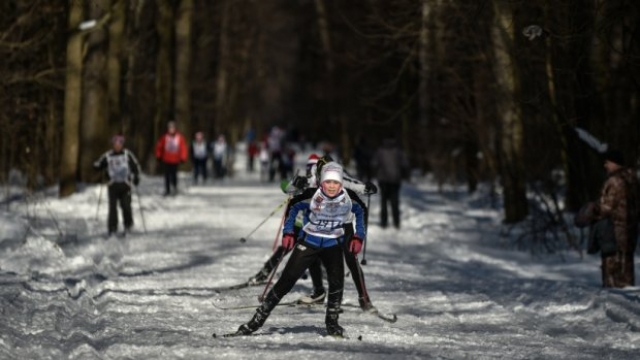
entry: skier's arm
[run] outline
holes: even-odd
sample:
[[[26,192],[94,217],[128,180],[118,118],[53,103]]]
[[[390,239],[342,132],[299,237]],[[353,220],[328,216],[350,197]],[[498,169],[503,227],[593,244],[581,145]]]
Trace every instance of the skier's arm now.
[[[102,155],[93,163],[93,167],[96,169],[105,169],[107,166],[107,155],[108,155],[110,151],[107,151]]]
[[[355,216],[355,231],[354,236],[363,240],[361,241],[366,241],[365,237],[366,235],[365,227],[364,223],[365,219],[364,213],[365,215],[364,207],[357,202],[353,202],[352,207],[352,211]]]

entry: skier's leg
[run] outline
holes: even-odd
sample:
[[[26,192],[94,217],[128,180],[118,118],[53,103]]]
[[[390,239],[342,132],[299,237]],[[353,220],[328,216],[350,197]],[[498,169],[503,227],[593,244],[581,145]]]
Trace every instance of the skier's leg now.
[[[118,219],[118,211],[117,206],[118,192],[115,186],[117,184],[112,184],[108,186],[108,234],[111,235],[117,231]]]
[[[130,230],[134,223],[132,213],[131,202],[132,200],[131,189],[128,185],[124,184],[124,185],[121,191],[120,198],[120,204],[122,211],[123,215],[123,219],[125,230]]]
[[[329,289],[327,299],[327,307],[325,319],[325,323],[328,334],[334,336],[342,336],[344,331],[338,322],[343,294],[344,280],[344,270],[343,251],[340,245],[324,249],[320,255],[321,260],[327,271]]]
[[[247,335],[254,332],[262,326],[270,314],[272,310],[287,293],[288,293],[305,270],[316,258],[319,250],[308,247],[305,247],[305,250],[301,250],[297,247],[295,247],[289,260],[280,278],[264,299],[261,305],[257,308],[255,313],[251,320],[238,328],[238,333]]]

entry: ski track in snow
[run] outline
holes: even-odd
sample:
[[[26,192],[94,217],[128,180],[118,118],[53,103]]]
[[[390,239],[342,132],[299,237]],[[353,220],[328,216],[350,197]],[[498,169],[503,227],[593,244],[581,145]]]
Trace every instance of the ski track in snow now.
[[[61,201],[52,195],[28,205],[15,204],[0,217],[0,313],[0,359],[243,359],[247,358],[278,359],[292,355],[298,360],[334,356],[352,359],[638,359],[640,355],[640,288],[601,290],[597,258],[566,253],[564,263],[555,254],[541,259],[505,248],[505,240],[499,237],[500,214],[481,200],[454,190],[439,194],[436,186],[424,181],[405,185],[401,194],[402,230],[379,228],[379,197],[372,197],[365,271],[369,292],[375,305],[384,313],[396,313],[399,320],[391,325],[348,306],[339,319],[352,339],[344,340],[325,337],[323,307],[277,307],[260,332],[268,335],[242,338],[212,339],[212,333],[229,333],[252,317],[253,308],[224,310],[214,306],[255,306],[264,286],[220,292],[215,289],[243,282],[258,270],[270,253],[282,212],[273,216],[243,244],[239,242],[285,198],[275,183],[259,183],[256,175],[239,173],[235,180],[190,186],[190,175],[181,173],[181,194],[163,199],[161,177],[144,177],[140,188],[147,230],[144,234],[136,195],[132,199],[137,233],[125,238],[104,239],[106,211],[106,189],[94,186]],[[291,301],[310,290],[310,280],[301,280],[282,302]],[[345,280],[345,303],[358,303],[350,275]],[[25,237],[27,215],[35,229]],[[96,204],[101,196],[101,209],[96,220]],[[51,213],[64,235],[59,235]]]

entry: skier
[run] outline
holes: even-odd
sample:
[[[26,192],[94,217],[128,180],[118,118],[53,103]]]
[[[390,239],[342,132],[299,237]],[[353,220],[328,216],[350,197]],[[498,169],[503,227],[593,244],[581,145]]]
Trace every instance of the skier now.
[[[125,139],[122,135],[117,135],[112,138],[112,144],[113,148],[102,155],[98,160],[93,163],[93,168],[106,171],[109,180],[108,189],[108,198],[109,202],[108,217],[108,236],[112,236],[116,233],[118,226],[118,219],[117,206],[118,202],[122,211],[125,232],[130,232],[134,224],[131,207],[131,187],[139,185],[139,176],[140,170],[138,162],[136,158],[129,150],[124,148]]]
[[[164,196],[167,196],[171,194],[176,195],[177,193],[177,175],[178,165],[186,161],[188,153],[186,142],[183,135],[177,131],[176,124],[174,121],[169,121],[167,125],[167,133],[160,137],[160,138],[156,144],[155,155],[164,165],[165,179],[165,191]],[[173,192],[171,192],[171,187],[173,187]]]
[[[316,187],[320,185],[316,179],[320,178],[320,173],[324,164],[333,161],[330,156],[324,156],[320,159],[316,154],[311,154],[308,159],[306,177],[298,176],[281,188],[284,192],[290,194],[298,194],[310,187]],[[373,305],[367,291],[363,272],[358,260],[357,256],[348,251],[344,251],[344,257],[357,290],[359,303],[362,310],[373,312],[378,311]],[[313,289],[311,293],[299,299],[299,303],[306,304],[323,303],[326,296],[326,292],[323,283],[323,275],[320,261],[316,261],[309,268]],[[351,196],[364,210],[366,219],[368,210],[359,194],[371,195],[377,193],[377,188],[372,182],[363,183],[350,177],[343,171],[343,187],[354,192]],[[280,245],[258,273],[247,281],[251,284],[258,284],[264,282],[287,251]],[[353,232],[353,222],[349,219],[344,225],[345,239],[349,240]],[[298,231],[302,226],[302,220],[299,216],[296,222],[295,233],[297,238]],[[291,203],[286,211],[290,211]]]
[[[193,165],[194,177],[194,184],[196,184],[200,175],[202,178],[203,184],[207,179],[207,161],[209,156],[210,150],[202,132],[197,132],[195,135],[191,145],[190,152],[191,157]]]
[[[222,179],[226,174],[228,158],[228,146],[224,135],[219,135],[216,141],[212,143],[213,154],[214,176],[218,179]]]
[[[372,303],[367,290],[363,272],[358,259],[357,255],[344,248],[344,255],[345,261],[350,272],[355,286],[358,293],[358,301],[362,310],[374,313],[378,310]],[[313,287],[312,293],[299,299],[299,302],[304,304],[323,303],[326,293],[323,284],[321,263],[317,261],[309,267],[309,272],[311,276]],[[343,174],[345,188],[354,192],[350,194],[354,201],[358,202],[365,212],[364,218],[368,220],[368,208],[361,199],[362,194],[369,196],[377,193],[377,188],[372,182],[363,183],[355,179],[348,176],[345,171]],[[353,234],[354,226],[351,218],[344,225],[345,237],[348,241]],[[325,164],[332,160],[329,155],[320,158],[316,166],[316,172],[319,174]],[[345,240],[344,244],[350,243]],[[365,222],[365,230],[367,225]]]
[[[365,240],[364,221],[364,210],[357,202],[353,202],[347,191],[342,187],[343,179],[343,167],[333,161],[323,166],[321,173],[321,188],[308,188],[304,193],[293,198],[290,202],[291,206],[283,228],[282,246],[287,250],[294,250],[280,278],[266,296],[250,321],[240,326],[236,333],[240,335],[250,335],[262,326],[272,310],[291,289],[303,273],[316,259],[320,259],[327,270],[329,285],[328,302],[325,319],[325,323],[328,335],[342,337],[344,330],[338,322],[343,291],[344,271],[342,243],[345,241],[343,224],[354,215],[356,219],[356,229],[347,246],[352,253],[356,254],[360,251]],[[298,239],[294,237],[294,223],[298,211],[305,211],[305,224]]]

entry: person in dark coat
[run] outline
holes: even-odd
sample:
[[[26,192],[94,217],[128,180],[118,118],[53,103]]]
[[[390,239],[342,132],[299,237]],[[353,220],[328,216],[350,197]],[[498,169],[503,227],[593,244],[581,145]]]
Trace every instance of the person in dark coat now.
[[[638,191],[638,179],[632,170],[624,165],[624,160],[620,151],[612,150],[605,153],[604,167],[609,175],[602,188],[600,198],[597,204],[595,214],[596,220],[609,218],[613,225],[613,231],[615,239],[616,251],[611,255],[602,257],[602,277],[603,287],[616,287],[635,286],[634,265],[634,253],[637,245],[639,212],[638,208],[640,201]]]
[[[402,151],[397,145],[395,139],[389,138],[383,141],[383,145],[377,150],[372,159],[372,167],[379,186],[381,197],[380,226],[385,229],[388,224],[388,214],[387,205],[390,204],[394,228],[400,229],[399,193],[402,180],[408,176],[409,165],[406,157]]]
[[[114,235],[117,230],[118,224],[118,218],[117,205],[119,202],[122,212],[125,231],[130,231],[134,225],[131,207],[131,188],[138,185],[140,169],[139,164],[135,156],[128,150],[124,148],[124,137],[117,135],[112,138],[113,148],[102,155],[93,165],[94,169],[106,170],[109,181],[108,188],[108,198],[109,202],[108,219],[108,236]]]

